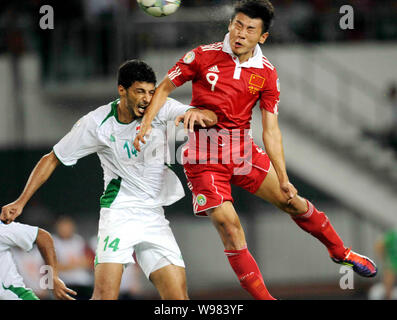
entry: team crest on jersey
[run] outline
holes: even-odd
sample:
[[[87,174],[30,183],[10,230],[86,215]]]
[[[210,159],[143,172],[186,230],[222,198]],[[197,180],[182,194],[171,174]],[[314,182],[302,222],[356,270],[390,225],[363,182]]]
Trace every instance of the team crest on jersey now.
[[[264,86],[265,81],[266,79],[258,75],[254,74],[252,74],[249,81],[249,85],[248,88],[250,93],[254,95],[258,93]]]
[[[199,206],[204,206],[207,202],[207,201],[206,197],[202,194],[198,194],[196,199]]]
[[[185,55],[183,59],[184,63],[189,64],[194,61],[195,57],[195,53],[192,51],[189,52]]]

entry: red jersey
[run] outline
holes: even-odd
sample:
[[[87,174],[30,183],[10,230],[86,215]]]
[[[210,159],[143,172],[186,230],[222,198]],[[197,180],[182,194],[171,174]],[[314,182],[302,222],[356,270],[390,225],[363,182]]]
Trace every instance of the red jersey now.
[[[229,35],[227,34],[223,42],[200,46],[189,52],[182,58],[175,65],[168,73],[168,77],[177,87],[190,80],[192,81],[192,98],[191,105],[200,108],[205,108],[211,110],[217,114],[218,120],[217,127],[224,129],[250,129],[252,110],[259,99],[261,107],[272,113],[278,113],[279,93],[279,81],[275,67],[263,56],[259,45],[256,46],[253,56],[247,61],[241,64],[238,59],[232,52],[229,42]]]

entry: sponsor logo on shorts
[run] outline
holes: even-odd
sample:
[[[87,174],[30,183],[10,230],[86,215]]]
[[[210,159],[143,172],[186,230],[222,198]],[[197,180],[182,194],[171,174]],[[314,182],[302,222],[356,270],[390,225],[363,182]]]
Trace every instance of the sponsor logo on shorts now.
[[[202,194],[198,194],[196,199],[199,206],[204,206],[207,202],[207,201],[206,197]]]

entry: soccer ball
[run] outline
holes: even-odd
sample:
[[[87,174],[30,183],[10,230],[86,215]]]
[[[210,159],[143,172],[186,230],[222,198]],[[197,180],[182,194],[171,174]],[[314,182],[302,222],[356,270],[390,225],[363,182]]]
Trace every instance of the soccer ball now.
[[[144,12],[152,16],[156,17],[167,16],[176,12],[180,5],[181,1],[179,0],[137,0],[138,3]]]

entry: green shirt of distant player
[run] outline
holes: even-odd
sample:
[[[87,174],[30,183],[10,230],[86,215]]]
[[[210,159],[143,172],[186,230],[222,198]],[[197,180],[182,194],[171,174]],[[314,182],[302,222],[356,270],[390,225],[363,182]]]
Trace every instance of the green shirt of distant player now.
[[[397,272],[397,230],[391,230],[385,234],[384,239],[385,253],[386,265],[390,268],[396,272]]]

